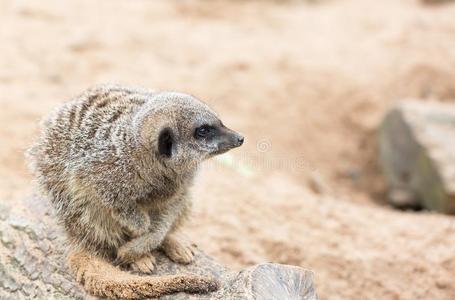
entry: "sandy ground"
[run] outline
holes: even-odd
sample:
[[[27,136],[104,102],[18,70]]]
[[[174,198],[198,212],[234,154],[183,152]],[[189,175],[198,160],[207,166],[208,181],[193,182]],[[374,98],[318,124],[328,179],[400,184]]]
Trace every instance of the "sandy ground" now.
[[[22,153],[36,134],[38,120],[56,105],[96,83],[113,82],[189,92],[205,100],[220,113],[225,124],[244,133],[247,143],[241,148],[207,164],[199,176],[194,190],[195,216],[187,231],[202,249],[233,268],[268,261],[299,265],[314,270],[320,299],[455,299],[455,222],[453,217],[426,213],[396,212],[384,205],[384,185],[376,160],[375,130],[385,110],[398,99],[410,97],[448,101],[455,98],[455,4],[425,6],[412,0],[252,1],[35,1],[0,1],[0,198],[14,205],[14,199],[30,194],[33,190]],[[314,193],[314,185],[322,187],[323,194]]]

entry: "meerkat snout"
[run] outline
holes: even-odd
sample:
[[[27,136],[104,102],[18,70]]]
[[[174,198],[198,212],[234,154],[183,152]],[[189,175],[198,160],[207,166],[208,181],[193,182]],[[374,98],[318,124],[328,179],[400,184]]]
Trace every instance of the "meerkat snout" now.
[[[244,137],[239,135],[237,139],[237,145],[239,146],[243,145],[244,139]]]
[[[220,122],[212,125],[204,124],[200,126],[195,129],[194,134],[195,139],[199,141],[200,144],[202,144],[202,148],[206,150],[210,156],[221,154],[242,145],[244,140],[244,137],[238,133],[226,127]]]

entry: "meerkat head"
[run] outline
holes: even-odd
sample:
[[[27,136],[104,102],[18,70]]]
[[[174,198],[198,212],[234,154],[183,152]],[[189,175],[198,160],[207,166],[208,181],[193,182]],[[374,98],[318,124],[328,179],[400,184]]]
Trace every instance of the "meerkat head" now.
[[[147,146],[149,154],[154,156],[166,166],[177,170],[187,167],[193,167],[203,160],[226,152],[243,144],[244,138],[238,133],[224,126],[216,114],[204,103],[190,95],[172,92],[155,93],[144,106],[136,118],[140,120],[140,136],[143,145]]]

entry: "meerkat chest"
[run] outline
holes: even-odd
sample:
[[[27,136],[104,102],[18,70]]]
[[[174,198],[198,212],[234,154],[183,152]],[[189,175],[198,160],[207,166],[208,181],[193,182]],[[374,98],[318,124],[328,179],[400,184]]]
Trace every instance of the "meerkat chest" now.
[[[168,202],[172,199],[182,197],[186,192],[192,181],[187,178],[188,177],[174,178],[171,176],[162,175],[156,177],[149,183],[144,191],[144,196],[142,202],[145,204],[149,203],[153,206],[160,203]]]
[[[142,198],[139,202],[140,206],[144,209],[148,211],[154,210],[158,209],[158,210],[162,209],[166,207],[171,203],[175,202],[183,194],[181,188],[174,185],[168,184],[163,185],[155,185],[150,188],[146,190]]]

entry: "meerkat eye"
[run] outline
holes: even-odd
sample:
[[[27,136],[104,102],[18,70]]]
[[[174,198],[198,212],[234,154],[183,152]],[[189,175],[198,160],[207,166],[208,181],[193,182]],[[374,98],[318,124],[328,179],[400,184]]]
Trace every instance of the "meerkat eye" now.
[[[211,133],[212,129],[212,127],[208,125],[204,125],[197,128],[196,129],[194,134],[195,138],[202,138],[206,137]]]

